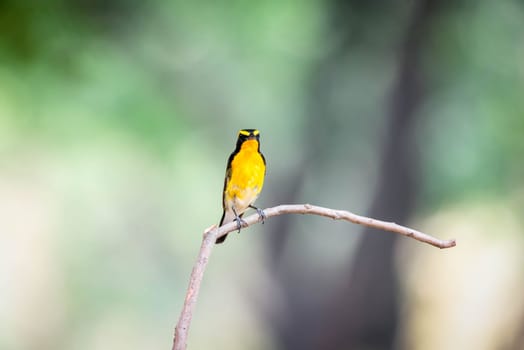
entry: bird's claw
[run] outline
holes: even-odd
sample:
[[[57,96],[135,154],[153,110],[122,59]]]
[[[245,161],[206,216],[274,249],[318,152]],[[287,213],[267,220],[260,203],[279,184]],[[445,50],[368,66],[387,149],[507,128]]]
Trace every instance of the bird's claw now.
[[[260,220],[263,225],[267,216],[266,215],[262,209],[256,208],[256,210],[259,216],[259,220]]]
[[[259,221],[261,221],[263,225],[267,216],[266,215],[262,209],[252,206],[250,206],[251,208],[256,210],[259,216]]]
[[[240,231],[242,227],[243,226],[247,226],[247,222],[238,216],[235,219],[235,220],[237,224],[238,233],[240,233]]]

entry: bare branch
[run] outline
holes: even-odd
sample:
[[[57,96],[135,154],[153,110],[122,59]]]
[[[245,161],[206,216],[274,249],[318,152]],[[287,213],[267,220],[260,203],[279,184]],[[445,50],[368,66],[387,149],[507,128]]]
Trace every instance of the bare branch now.
[[[338,210],[316,206],[308,204],[298,204],[294,205],[281,205],[263,210],[267,218],[285,214],[306,214],[323,216],[337,220],[343,220],[357,224],[400,234],[442,249],[453,247],[457,244],[454,239],[446,240],[441,240],[416,230],[399,225],[393,222],[387,222],[359,215],[343,210]],[[225,225],[219,228],[213,225],[205,230],[199,254],[192,271],[186,296],[183,308],[175,330],[173,345],[172,350],[185,350],[187,346],[187,340],[189,328],[191,321],[194,307],[196,303],[202,279],[208,262],[217,238],[236,230],[237,228],[236,221]],[[256,213],[243,219],[245,222],[244,228],[250,226],[260,221],[259,215]]]

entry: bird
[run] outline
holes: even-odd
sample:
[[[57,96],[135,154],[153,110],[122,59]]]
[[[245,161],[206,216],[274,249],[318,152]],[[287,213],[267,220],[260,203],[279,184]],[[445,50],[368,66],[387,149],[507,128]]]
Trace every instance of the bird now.
[[[223,212],[219,227],[236,220],[239,233],[243,224],[246,224],[242,217],[244,213],[248,208],[252,208],[256,210],[263,223],[265,216],[263,211],[253,205],[255,201],[258,197],[263,187],[266,170],[266,159],[260,151],[260,132],[256,129],[241,129],[239,131],[235,149],[228,158],[224,183],[222,201]],[[227,234],[216,239],[216,244],[224,243]]]

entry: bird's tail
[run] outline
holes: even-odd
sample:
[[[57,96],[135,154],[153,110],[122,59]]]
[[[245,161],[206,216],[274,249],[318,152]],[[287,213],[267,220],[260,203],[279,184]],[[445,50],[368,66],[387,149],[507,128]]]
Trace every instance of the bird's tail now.
[[[226,240],[227,236],[227,234],[217,238],[217,239],[215,243],[217,244],[221,244],[222,243]],[[223,213],[222,217],[220,221],[219,227],[223,225],[226,217],[226,210],[224,210]]]
[[[222,217],[220,221],[219,227],[231,222],[235,220],[237,218],[236,217],[232,210],[227,210],[229,211],[224,210]],[[227,237],[227,233],[226,235],[220,237],[216,240],[216,244],[220,244],[224,242]],[[241,214],[240,217],[242,216]]]
[[[215,243],[218,244],[220,244],[224,242],[227,237],[228,234],[227,234],[223,236],[222,236],[217,239]]]

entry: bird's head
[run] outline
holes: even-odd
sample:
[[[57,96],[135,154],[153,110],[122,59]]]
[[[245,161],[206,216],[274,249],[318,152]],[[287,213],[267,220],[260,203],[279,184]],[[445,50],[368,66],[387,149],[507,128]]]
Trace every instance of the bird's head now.
[[[259,139],[260,132],[256,129],[243,129],[239,131],[238,136],[239,140],[241,139],[245,141],[245,140],[252,139]]]
[[[240,149],[244,143],[244,142],[249,141],[255,141],[255,143],[258,147],[259,142],[259,138],[260,134],[259,130],[255,129],[240,129],[238,133],[237,145],[237,149]]]

